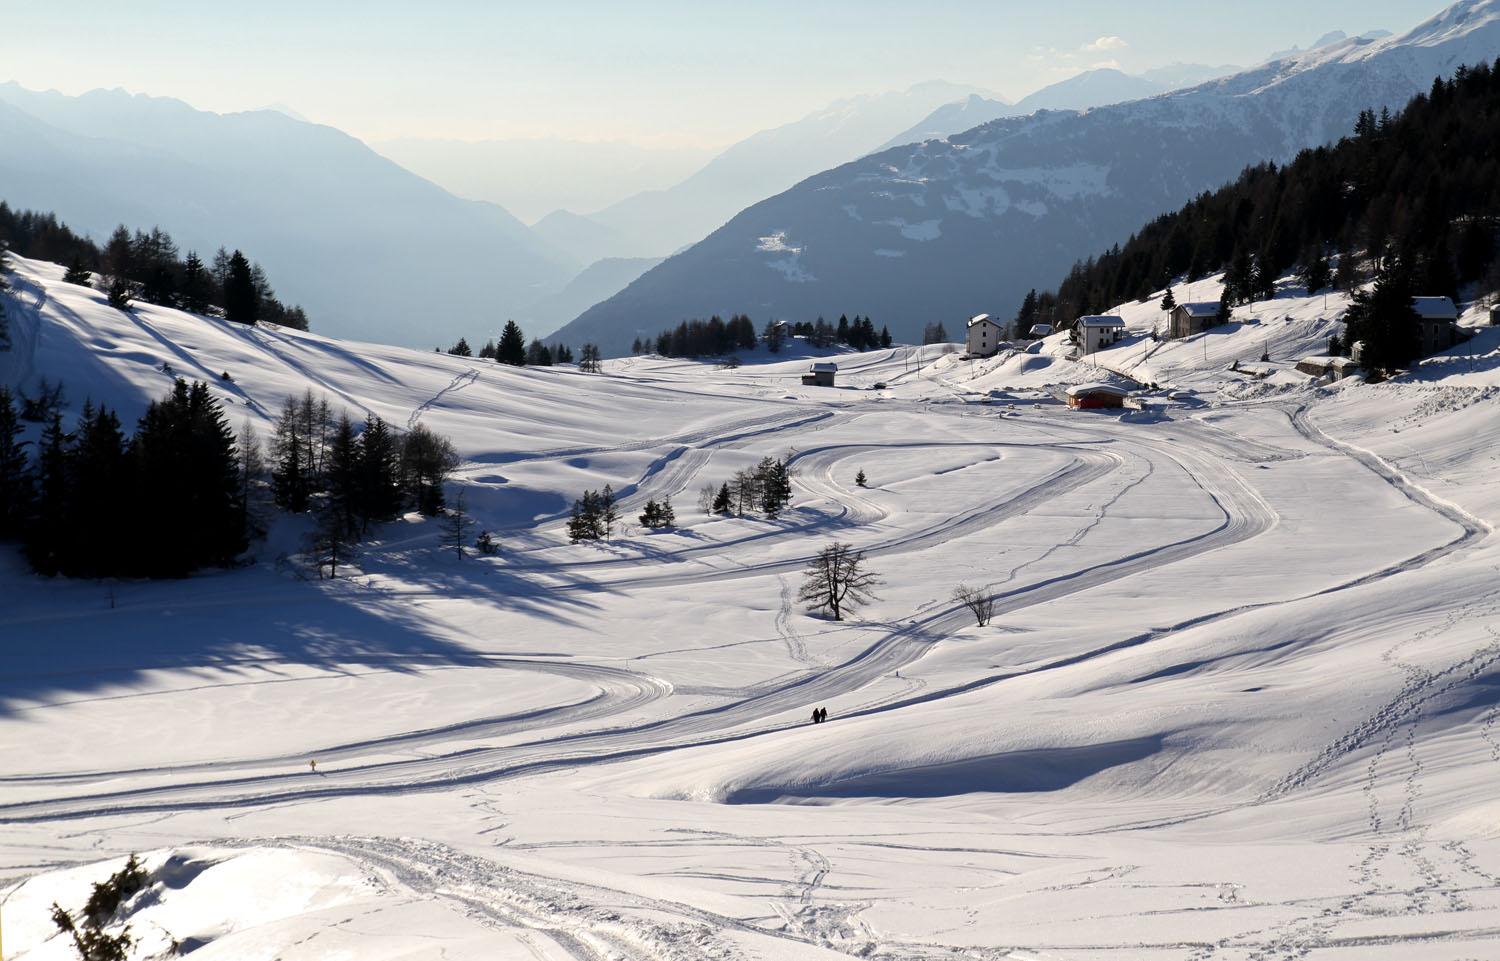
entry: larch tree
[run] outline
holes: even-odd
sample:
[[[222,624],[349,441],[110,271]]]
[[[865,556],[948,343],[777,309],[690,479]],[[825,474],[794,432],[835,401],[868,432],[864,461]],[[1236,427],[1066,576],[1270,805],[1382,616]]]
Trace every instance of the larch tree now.
[[[841,621],[844,614],[876,598],[874,588],[881,582],[877,575],[867,569],[864,553],[844,543],[835,542],[826,546],[809,564],[804,573],[804,582],[799,593],[799,600],[809,604],[812,610],[827,610],[834,621]]]

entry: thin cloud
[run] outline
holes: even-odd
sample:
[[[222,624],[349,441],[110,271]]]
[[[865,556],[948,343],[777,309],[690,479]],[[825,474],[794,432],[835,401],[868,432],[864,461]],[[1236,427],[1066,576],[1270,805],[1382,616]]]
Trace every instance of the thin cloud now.
[[[1085,52],[1097,53],[1123,49],[1128,47],[1128,43],[1122,37],[1110,35],[1100,37],[1082,48]]]

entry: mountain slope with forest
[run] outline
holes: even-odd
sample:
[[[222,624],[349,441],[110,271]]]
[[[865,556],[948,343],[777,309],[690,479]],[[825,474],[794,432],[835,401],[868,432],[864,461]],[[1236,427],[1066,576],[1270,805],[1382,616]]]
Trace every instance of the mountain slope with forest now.
[[[932,319],[958,320],[979,312],[1009,313],[1027,291],[1063,275],[1082,253],[1123,241],[1144,222],[1233,177],[1250,162],[1288,160],[1305,147],[1330,142],[1348,131],[1362,109],[1399,106],[1462,64],[1492,60],[1500,51],[1500,2],[1466,0],[1401,36],[1378,41],[1353,39],[1177,93],[1079,114],[1050,112],[990,123],[944,140],[897,148],[824,172],[746,210],[693,248],[669,259],[611,299],[582,314],[559,335],[623,351],[638,331],[653,331],[686,317],[742,312],[794,320],[855,310],[888,325],[899,339],[911,339]]]

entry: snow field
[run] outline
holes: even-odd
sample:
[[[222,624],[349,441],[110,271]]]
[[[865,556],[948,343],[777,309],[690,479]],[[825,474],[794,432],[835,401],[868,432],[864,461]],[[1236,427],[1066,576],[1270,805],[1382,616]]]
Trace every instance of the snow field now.
[[[5,560],[0,727],[8,769],[0,779],[0,874],[34,879],[4,907],[6,949],[24,958],[64,957],[44,918],[52,897],[80,902],[112,854],[146,850],[172,881],[130,915],[146,958],[170,937],[202,939],[201,956],[466,958],[1443,958],[1492,956],[1500,927],[1500,853],[1491,788],[1499,754],[1500,599],[1495,590],[1495,384],[1481,383],[1488,335],[1404,382],[1238,396],[1222,366],[1265,324],[1233,329],[1194,367],[1192,342],[1133,360],[1128,342],[1100,362],[1213,394],[1146,424],[1062,408],[1048,390],[1100,376],[1055,346],[972,365],[932,347],[840,355],[841,389],[802,388],[806,358],[727,369],[647,357],[609,363],[607,375],[505,369],[450,357],[221,324],[147,307],[134,320],[59,282],[55,267],[22,261],[22,350],[5,359],[11,384],[62,377],[74,412],[87,391],[130,421],[169,381],[155,366],[234,373],[215,389],[265,428],[284,395],[307,387],[404,427],[415,417],[453,438],[466,459],[457,479],[479,524],[501,533],[501,556],[461,561],[438,551],[435,525],[408,518],[378,533],[347,580],[304,582],[272,563],[170,583],[42,582]],[[879,600],[843,624],[808,616],[794,599],[806,559],[832,538],[859,546],[884,579]],[[703,517],[696,492],[767,456],[790,456],[797,473],[793,508],[777,519]],[[622,495],[627,528],[609,545],[567,546],[561,519],[572,496],[610,482]],[[672,496],[683,529],[649,534],[632,525],[646,497]],[[982,629],[948,595],[960,580],[995,594],[996,621]],[[1323,336],[1318,320],[1288,295],[1279,351]],[[1125,306],[1133,331],[1155,305]],[[806,723],[820,704],[832,723]]]

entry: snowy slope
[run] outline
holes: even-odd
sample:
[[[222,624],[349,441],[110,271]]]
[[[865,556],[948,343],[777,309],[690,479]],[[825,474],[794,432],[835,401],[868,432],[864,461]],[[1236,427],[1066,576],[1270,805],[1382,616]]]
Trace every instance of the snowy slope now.
[[[1195,342],[1144,361],[1199,393],[1154,419],[1066,410],[1051,390],[1109,373],[1056,348],[970,364],[947,345],[839,355],[841,387],[801,387],[807,358],[763,358],[734,370],[646,356],[608,363],[604,375],[525,369],[265,328],[244,329],[155,307],[128,316],[60,280],[61,268],[23,259],[11,308],[17,348],[0,356],[0,382],[32,391],[42,376],[67,382],[70,417],[89,399],[119,407],[127,423],[169,384],[163,361],[185,376],[233,375],[213,387],[233,414],[263,426],[283,395],[310,387],[338,405],[449,433],[465,457],[454,483],[504,546],[499,557],[458,559],[440,550],[437,526],[411,516],[378,531],[348,578],[306,581],[276,555],[296,548],[296,521],[279,522],[254,565],[176,582],[69,582],[26,575],[13,549],[0,550],[1,891],[7,958],[67,957],[46,916],[53,900],[75,909],[127,851],[144,852],[153,884],[118,917],[141,939],[131,961],[161,956],[173,939],[204,958],[693,959],[1414,959],[1490,958],[1500,951],[1500,835],[1493,789],[1500,682],[1496,445],[1500,440],[1500,346],[1489,332],[1397,383],[1242,394],[1219,356],[1193,366]],[[806,559],[835,537],[863,549],[883,581],[872,604],[842,623],[807,614],[796,597]],[[631,524],[609,545],[568,546],[559,515],[579,490],[608,482],[623,493],[628,518],[647,497],[673,496],[682,529],[651,534]],[[791,459],[795,501],[779,519],[705,517],[696,492],[769,454]],[[1273,353],[1315,340],[1311,304],[1288,289],[1277,305],[1295,318]],[[982,628],[949,595],[963,581],[994,597],[995,620]],[[1123,306],[1133,330],[1147,330],[1155,303]]]
[[[625,331],[693,316],[740,311],[795,320],[857,312],[868,314],[904,339],[916,339],[924,325],[938,319],[952,326],[979,312],[1010,314],[1028,289],[1052,286],[1075,261],[1124,240],[1142,223],[1235,176],[1249,162],[1288,159],[1300,149],[1348,134],[1360,109],[1400,106],[1461,64],[1492,60],[1500,53],[1500,7],[1492,0],[1466,0],[1402,36],[1379,40],[1351,39],[1173,94],[1086,112],[1043,112],[1021,119],[1002,119],[941,140],[891,149],[824,172],[747,209],[695,246],[665,262],[563,329],[564,337],[595,340],[616,353],[630,344]]]

